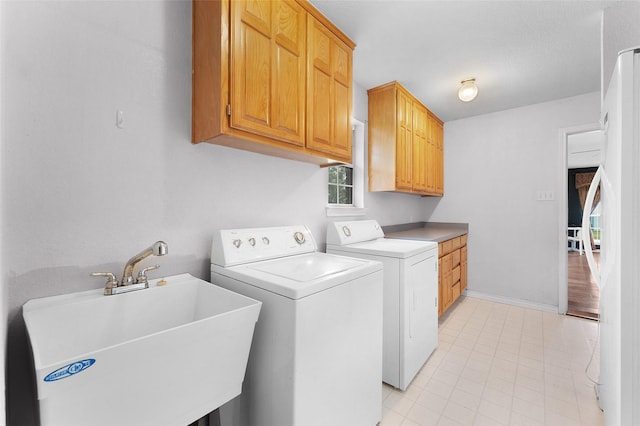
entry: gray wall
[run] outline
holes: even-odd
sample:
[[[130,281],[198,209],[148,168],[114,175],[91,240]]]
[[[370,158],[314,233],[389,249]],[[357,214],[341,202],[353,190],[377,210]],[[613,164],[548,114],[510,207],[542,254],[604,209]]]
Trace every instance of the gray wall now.
[[[564,148],[559,135],[559,129],[599,122],[600,97],[598,92],[590,94],[445,123],[445,196],[436,207],[433,200],[426,201],[435,205],[431,221],[457,221],[469,223],[468,254],[468,287],[471,292],[551,310],[558,308],[559,234],[567,225],[560,222],[558,195],[563,194],[563,177],[558,172],[566,173],[566,167],[560,165]],[[553,191],[556,197],[554,201],[537,201],[537,191]]]
[[[44,2],[1,2],[0,26],[2,45],[2,153],[0,214],[2,221],[1,285],[6,297],[8,332],[7,370],[9,426],[35,425],[35,401],[21,307],[28,299],[101,287],[102,281],[88,278],[89,272],[110,270],[118,273],[129,256],[160,238],[169,243],[170,255],[157,260],[162,266],[153,276],[187,272],[208,280],[209,247],[213,231],[220,228],[306,223],[322,246],[325,238],[326,170],[310,165],[206,144],[190,145],[191,9],[190,1]],[[366,214],[384,225],[424,220],[469,222],[469,288],[475,292],[546,306],[557,305],[559,211],[555,202],[535,202],[537,190],[560,191],[558,129],[598,121],[600,101],[598,93],[445,123],[445,198],[441,199],[389,193],[365,193]],[[355,118],[366,122],[366,91],[357,86],[354,96]],[[527,245],[522,216],[530,216],[534,231]],[[116,110],[124,111],[124,129],[115,127]]]
[[[69,2],[28,2],[2,2],[2,73],[3,77],[2,194],[3,287],[8,297],[8,425],[25,426],[35,425],[35,401],[21,307],[28,299],[101,287],[103,282],[87,277],[91,271],[113,271],[119,274],[126,259],[160,238],[169,244],[170,255],[159,259],[161,269],[150,274],[155,277],[186,272],[208,280],[211,236],[215,229],[306,223],[320,244],[324,246],[326,223],[326,168],[205,144],[194,146],[190,144],[191,96],[191,1]],[[377,218],[383,225],[428,219],[422,198],[407,194],[364,194],[368,217]],[[357,86],[355,96],[355,118],[366,122],[366,90]],[[115,127],[116,110],[124,111],[124,129]]]

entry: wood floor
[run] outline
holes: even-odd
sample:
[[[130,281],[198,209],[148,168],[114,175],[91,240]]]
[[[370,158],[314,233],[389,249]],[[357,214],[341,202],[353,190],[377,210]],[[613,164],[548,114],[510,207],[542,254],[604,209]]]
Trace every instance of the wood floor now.
[[[568,251],[568,309],[567,314],[584,318],[598,320],[599,290],[595,281],[589,269],[585,255],[580,255],[578,252]],[[598,265],[600,253],[594,251],[594,257]]]

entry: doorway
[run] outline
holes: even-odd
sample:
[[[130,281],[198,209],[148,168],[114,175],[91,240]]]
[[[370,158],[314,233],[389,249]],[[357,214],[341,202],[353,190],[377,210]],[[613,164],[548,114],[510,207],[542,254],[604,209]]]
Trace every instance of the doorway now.
[[[599,263],[600,221],[599,207],[596,202],[596,208],[589,212],[583,212],[583,208],[586,191],[600,162],[603,139],[603,133],[599,130],[590,130],[566,134],[566,157],[567,195],[566,199],[567,207],[567,217],[564,223],[566,230],[562,233],[567,238],[564,245],[566,253],[566,293],[567,299],[566,314],[594,320],[599,319],[599,289],[589,269],[584,251],[581,226],[583,215],[588,214],[590,219],[591,229],[591,245],[597,265]]]

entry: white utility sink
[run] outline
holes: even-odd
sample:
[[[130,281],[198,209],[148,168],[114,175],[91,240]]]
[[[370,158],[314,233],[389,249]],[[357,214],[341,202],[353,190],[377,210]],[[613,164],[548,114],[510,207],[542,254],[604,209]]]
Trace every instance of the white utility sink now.
[[[31,300],[22,307],[33,355],[41,422],[41,426],[73,426],[88,425],[123,426],[132,425],[177,426],[188,425],[240,394],[255,325],[262,303],[185,274],[164,278],[165,283],[151,279],[148,289],[105,297],[102,289]]]

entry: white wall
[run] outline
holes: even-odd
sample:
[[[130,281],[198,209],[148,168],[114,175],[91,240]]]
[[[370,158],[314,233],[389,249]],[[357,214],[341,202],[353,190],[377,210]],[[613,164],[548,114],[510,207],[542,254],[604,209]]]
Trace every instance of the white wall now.
[[[445,197],[436,205],[436,199],[427,201],[434,209],[431,221],[469,222],[468,255],[469,291],[481,295],[500,298],[517,303],[555,310],[558,304],[558,232],[562,229],[557,199],[550,201],[537,201],[538,191],[553,191],[554,195],[562,193],[563,178],[558,171],[564,148],[559,140],[559,128],[597,123],[600,109],[599,92],[445,123]]]
[[[601,93],[603,98],[607,90],[619,52],[631,48],[636,48],[640,47],[640,16],[640,2],[636,1],[618,1],[603,10],[602,27],[602,49],[601,54],[602,70],[601,79],[602,77]]]
[[[326,168],[205,144],[194,146],[190,144],[191,96],[191,1],[70,2],[36,2],[3,2],[2,22],[3,103],[4,107],[2,147],[3,286],[8,286],[8,425],[27,426],[35,424],[35,395],[28,365],[29,356],[20,308],[27,299],[101,287],[103,283],[88,276],[91,271],[112,271],[119,274],[126,259],[160,238],[168,242],[170,255],[157,260],[161,267],[153,276],[188,272],[208,280],[210,241],[214,229],[303,223],[308,225],[322,247],[325,239]],[[384,225],[427,219],[423,198],[399,194],[366,194],[367,217],[376,218]],[[366,122],[366,91],[356,86],[355,117]],[[124,129],[115,127],[116,110],[124,111]]]

